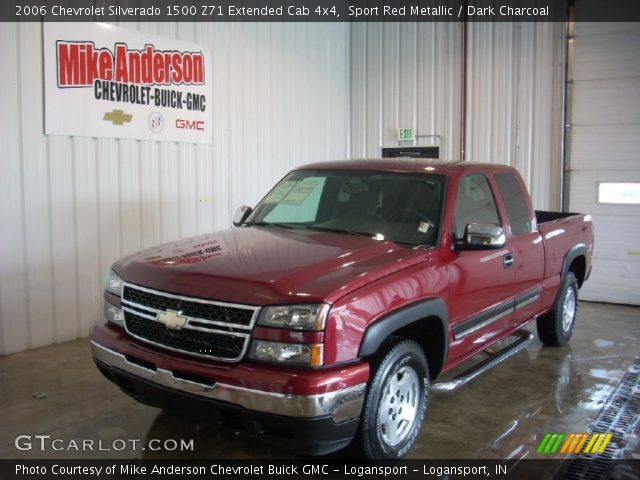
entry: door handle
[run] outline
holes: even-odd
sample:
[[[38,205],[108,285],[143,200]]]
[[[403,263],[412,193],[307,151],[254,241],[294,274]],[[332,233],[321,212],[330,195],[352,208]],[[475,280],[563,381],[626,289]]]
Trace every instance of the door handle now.
[[[505,269],[508,269],[512,267],[514,263],[515,259],[514,255],[512,253],[508,253],[503,256],[503,264]]]

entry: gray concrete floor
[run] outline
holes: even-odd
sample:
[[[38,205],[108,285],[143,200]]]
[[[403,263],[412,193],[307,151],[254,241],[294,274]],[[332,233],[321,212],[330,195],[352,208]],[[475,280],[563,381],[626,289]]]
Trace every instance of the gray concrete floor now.
[[[570,347],[544,349],[537,338],[528,348],[459,390],[451,393],[434,392],[420,439],[408,457],[422,459],[451,458],[537,458],[536,447],[546,432],[580,432],[585,431],[640,350],[640,308],[582,302],[577,325]],[[102,377],[92,363],[89,342],[84,339],[0,358],[0,458],[161,458],[287,458],[295,455],[243,434],[203,424],[193,419],[179,417],[135,402]],[[65,440],[95,439],[94,452],[40,450],[20,451],[14,447],[16,436],[45,434]],[[144,443],[151,439],[194,439],[194,451],[161,453],[128,449],[121,451],[97,450],[99,438],[102,442],[101,448],[110,448],[114,439],[134,439]],[[623,457],[640,458],[637,442],[631,442]]]

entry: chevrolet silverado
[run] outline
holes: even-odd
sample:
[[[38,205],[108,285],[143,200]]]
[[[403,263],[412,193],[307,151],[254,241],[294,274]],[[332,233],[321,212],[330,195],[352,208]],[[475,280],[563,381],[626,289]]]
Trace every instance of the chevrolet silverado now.
[[[534,211],[523,180],[514,168],[492,164],[456,163],[405,159],[326,162],[299,167],[284,177],[255,208],[241,207],[236,213],[233,228],[150,248],[117,261],[108,274],[104,296],[104,320],[93,327],[90,337],[95,362],[102,373],[131,397],[152,406],[185,411],[232,428],[275,438],[302,452],[323,454],[352,445],[366,459],[403,458],[418,438],[432,389],[454,390],[524,347],[533,335],[522,328],[535,319],[540,340],[547,346],[564,346],[571,338],[576,319],[579,288],[590,274],[594,232],[589,215]],[[476,364],[473,357],[499,342],[507,345]],[[445,373],[462,363],[473,365],[449,379]]]

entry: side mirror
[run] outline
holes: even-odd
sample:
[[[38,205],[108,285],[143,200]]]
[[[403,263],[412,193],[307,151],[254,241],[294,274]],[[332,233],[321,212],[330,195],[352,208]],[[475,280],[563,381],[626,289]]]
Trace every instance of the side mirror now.
[[[251,207],[245,205],[238,208],[235,212],[233,218],[233,226],[241,226],[246,220],[253,211]]]
[[[497,249],[504,247],[506,240],[503,228],[497,225],[488,223],[469,223],[465,228],[464,238],[456,243],[456,250],[474,250]]]

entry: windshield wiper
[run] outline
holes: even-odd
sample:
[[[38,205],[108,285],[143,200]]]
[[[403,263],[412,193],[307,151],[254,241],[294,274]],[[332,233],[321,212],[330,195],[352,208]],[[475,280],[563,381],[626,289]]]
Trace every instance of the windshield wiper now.
[[[348,229],[340,228],[333,228],[317,226],[308,226],[307,229],[319,231],[323,231],[333,233],[342,233],[357,236],[372,238],[374,237],[374,234],[367,232],[357,231]]]
[[[294,229],[294,227],[290,225],[285,223],[271,222],[266,222],[261,221],[257,222],[245,223],[246,226],[256,226],[269,227],[271,226],[279,228],[290,229]]]

